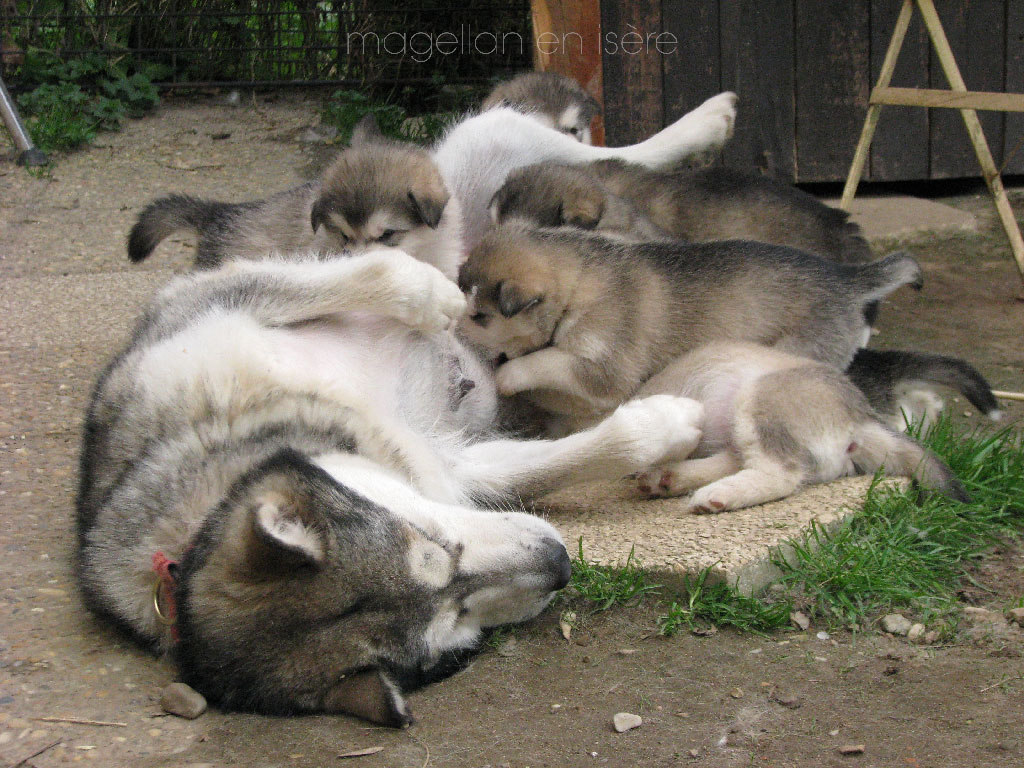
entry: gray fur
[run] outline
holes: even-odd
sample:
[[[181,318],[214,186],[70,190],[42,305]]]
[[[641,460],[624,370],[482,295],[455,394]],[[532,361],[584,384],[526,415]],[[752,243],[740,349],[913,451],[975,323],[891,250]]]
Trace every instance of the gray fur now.
[[[407,251],[453,275],[459,260],[459,217],[456,204],[441,223],[451,198],[428,151],[412,145],[389,141],[374,133],[372,125],[360,125],[351,147],[341,152],[318,179],[257,201],[228,203],[175,194],[154,200],[142,210],[128,237],[128,256],[134,262],[143,261],[167,237],[182,230],[197,237],[195,265],[200,268],[214,268],[227,259],[241,257],[255,260],[292,254],[304,258],[312,252],[324,259],[374,246],[403,246]]]
[[[715,340],[744,340],[777,347],[843,369],[849,364],[865,333],[864,306],[900,286],[920,280],[917,262],[903,253],[861,266],[837,264],[800,251],[754,242],[685,243],[670,241],[646,243],[620,242],[570,228],[533,230],[499,226],[472,251],[460,274],[460,285],[470,298],[470,313],[459,325],[466,337],[495,356],[510,358],[495,374],[503,395],[524,391],[540,406],[570,416],[598,415],[632,395],[643,382],[685,351]],[[513,292],[519,299],[512,307],[501,307],[501,295]]]
[[[713,513],[764,503],[790,495],[805,485],[827,482],[842,476],[883,471],[887,474],[912,477],[923,486],[961,501],[970,501],[967,492],[943,462],[913,439],[885,426],[864,396],[843,374],[827,365],[758,345],[718,341],[687,353],[644,384],[640,395],[669,394],[694,398],[705,406],[702,438],[692,455],[680,462],[674,462],[639,476],[639,488],[649,496],[672,496],[694,491],[688,507],[695,513]]]
[[[497,85],[484,100],[481,109],[486,110],[500,106],[507,106],[539,115],[548,119],[552,127],[589,144],[591,122],[601,111],[597,100],[574,80],[562,74],[551,72],[531,72],[522,74]],[[575,119],[569,122],[562,119],[571,108],[575,110]]]

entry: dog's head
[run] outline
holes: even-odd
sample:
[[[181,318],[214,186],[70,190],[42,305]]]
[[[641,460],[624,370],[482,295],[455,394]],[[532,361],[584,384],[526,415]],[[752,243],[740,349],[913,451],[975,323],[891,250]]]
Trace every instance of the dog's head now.
[[[412,720],[401,690],[450,674],[486,627],[533,618],[568,580],[568,558],[556,531],[538,518],[523,514],[467,513],[487,520],[453,520],[450,512],[437,523],[418,508],[403,514],[371,502],[298,453],[284,450],[242,478],[199,534],[177,570],[178,641],[176,654],[184,680],[221,707],[280,714],[321,711],[347,713],[389,726],[404,726]]]
[[[489,206],[491,217],[495,223],[518,222],[531,227],[550,227],[571,226],[588,230],[598,227],[605,209],[606,195],[598,179],[583,167],[547,164],[539,164],[516,169],[509,174],[505,182],[492,199]]]
[[[460,249],[460,215],[428,150],[413,145],[387,140],[369,130],[357,130],[350,148],[341,152],[323,174],[318,194],[310,209],[310,223],[318,248],[351,253],[382,246],[399,247],[414,257],[431,264],[453,279],[458,267]]]
[[[587,144],[592,144],[591,127],[593,120],[601,111],[599,103],[577,81],[563,74],[552,72],[529,72],[498,84],[481,104],[484,110],[503,105],[523,111],[542,123]]]
[[[467,296],[467,311],[457,327],[461,335],[494,359],[503,355],[510,360],[549,345],[565,310],[567,298],[576,270],[572,257],[567,258],[561,243],[516,225],[493,228],[470,253],[459,274],[459,286]]]

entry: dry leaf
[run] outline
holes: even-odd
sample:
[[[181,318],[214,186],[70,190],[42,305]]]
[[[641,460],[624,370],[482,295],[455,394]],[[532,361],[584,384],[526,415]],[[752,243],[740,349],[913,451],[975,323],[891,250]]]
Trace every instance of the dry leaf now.
[[[377,746],[343,753],[336,756],[340,759],[345,759],[373,755],[385,750],[383,746]]]

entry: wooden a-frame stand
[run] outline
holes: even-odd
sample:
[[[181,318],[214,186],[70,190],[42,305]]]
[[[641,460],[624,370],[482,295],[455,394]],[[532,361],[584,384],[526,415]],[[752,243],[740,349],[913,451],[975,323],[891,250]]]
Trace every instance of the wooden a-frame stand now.
[[[842,196],[840,208],[849,211],[868,156],[868,152],[883,105],[894,105],[951,108],[960,110],[986,182],[993,197],[998,214],[1008,237],[1019,272],[1024,281],[1024,242],[975,110],[1024,112],[1024,94],[984,92],[968,92],[932,0],[904,0],[879,75],[878,81],[870,96],[868,112]],[[889,85],[916,4],[919,9],[951,90],[896,88]]]

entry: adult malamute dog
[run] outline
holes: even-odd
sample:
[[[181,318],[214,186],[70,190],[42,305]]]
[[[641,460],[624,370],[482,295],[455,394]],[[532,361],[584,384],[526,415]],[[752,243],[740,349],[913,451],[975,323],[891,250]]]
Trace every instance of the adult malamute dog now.
[[[513,441],[489,436],[495,391],[477,361],[445,330],[465,309],[461,291],[435,269],[393,249],[332,261],[236,261],[172,281],[143,316],[130,343],[100,377],[87,416],[78,503],[78,574],[89,606],[151,645],[173,650],[184,680],[221,706],[275,713],[318,711],[345,712],[397,727],[411,720],[400,689],[444,672],[453,654],[473,646],[485,627],[530,619],[569,578],[569,559],[557,532],[543,520],[518,511],[482,511],[473,503],[531,496],[568,483],[635,472],[689,453],[699,438],[700,404],[668,395],[629,403],[591,430],[557,441]]]

